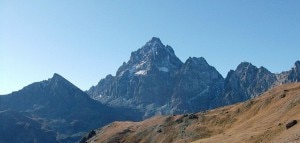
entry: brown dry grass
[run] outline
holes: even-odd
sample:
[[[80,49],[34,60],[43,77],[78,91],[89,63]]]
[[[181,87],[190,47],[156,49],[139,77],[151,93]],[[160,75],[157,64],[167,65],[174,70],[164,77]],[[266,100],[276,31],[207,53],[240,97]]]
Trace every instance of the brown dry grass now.
[[[276,143],[295,142],[300,142],[300,127],[299,123],[287,130],[285,127],[286,123],[292,120],[296,120],[300,123],[300,83],[282,85],[268,91],[259,97],[245,102],[204,112],[197,113],[198,119],[191,119],[183,115],[154,117],[141,122],[116,122],[104,127],[97,131],[97,135],[88,141],[97,143],[108,142],[125,142],[130,143],[143,142],[164,143],[175,142],[182,143],[186,142],[205,143],[239,143],[244,142],[249,143],[272,142]]]

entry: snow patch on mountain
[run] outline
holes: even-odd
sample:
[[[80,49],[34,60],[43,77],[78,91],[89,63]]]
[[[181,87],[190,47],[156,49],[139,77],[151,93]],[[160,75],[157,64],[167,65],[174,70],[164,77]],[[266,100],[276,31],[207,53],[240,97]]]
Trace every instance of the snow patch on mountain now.
[[[135,75],[146,75],[147,74],[147,70],[142,70],[135,72]]]
[[[138,69],[142,67],[146,62],[147,61],[142,61],[134,67],[137,69]]]
[[[165,72],[169,72],[169,69],[166,67],[159,67],[159,69],[158,67],[159,71]]]

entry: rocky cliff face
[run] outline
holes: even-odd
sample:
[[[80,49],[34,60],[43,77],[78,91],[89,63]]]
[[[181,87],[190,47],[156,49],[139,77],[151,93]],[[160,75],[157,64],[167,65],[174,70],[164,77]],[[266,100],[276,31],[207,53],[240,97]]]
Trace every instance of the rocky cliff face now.
[[[294,82],[299,82],[300,80],[300,61],[296,61],[293,68],[291,70],[282,72],[280,74],[276,74],[277,80],[277,84],[289,83]]]
[[[214,99],[222,94],[223,90],[224,79],[216,69],[208,64],[202,56],[201,58],[190,58],[186,61],[178,72],[176,77],[176,81],[174,90],[171,101],[172,109],[176,113],[193,112],[206,110],[212,108],[212,102]]]
[[[263,67],[258,68],[251,64],[247,62],[243,62],[234,70],[230,71],[225,79],[224,88],[224,92],[221,100],[215,100],[220,104],[229,105],[235,103],[244,101],[255,97],[266,91],[271,88],[277,85],[285,84],[286,83],[299,82],[300,74],[300,63],[298,60],[292,69],[288,71],[283,72],[279,74],[272,73]]]
[[[131,54],[130,60],[122,65],[118,70],[115,77],[109,76],[99,82],[98,84],[87,91],[91,97],[111,106],[119,106],[136,108],[145,112],[145,118],[157,114],[167,114],[187,112],[193,112],[199,110],[205,110],[210,108],[210,103],[216,96],[220,95],[223,89],[223,78],[214,67],[210,66],[205,60],[204,58],[190,58],[183,64],[176,55],[171,47],[163,45],[160,39],[154,37],[141,48]]]
[[[242,62],[234,71],[232,70],[229,72],[225,80],[224,87],[224,91],[221,103],[228,105],[239,102],[244,101],[248,99],[253,98],[264,92],[269,89],[275,84],[276,80],[276,76],[265,68],[263,67],[258,68],[247,62]]]
[[[134,98],[134,104],[145,104],[154,103],[159,106],[164,104],[166,99],[169,98],[171,93],[174,82],[174,75],[179,68],[181,67],[182,63],[176,56],[172,48],[168,46],[164,46],[158,38],[153,38],[148,42],[140,49],[132,53],[129,61],[121,66],[118,70],[116,74],[116,80],[114,85],[109,95],[116,97],[121,97],[125,100]]]
[[[243,101],[257,96],[274,86],[285,83],[300,81],[300,64],[299,60],[291,70],[277,74],[272,73],[263,67],[258,68],[250,63],[246,62],[242,62],[235,70],[231,70],[225,79],[220,74],[214,67],[210,66],[204,58],[188,58],[184,64],[179,60],[170,46],[163,45],[160,39],[154,37],[141,48],[136,51],[131,53],[131,56],[128,62],[124,62],[122,66],[117,71],[115,76],[108,75],[106,78],[101,80],[97,85],[90,88],[87,92],[91,97],[107,105],[115,107],[119,106],[124,107],[128,107],[140,110],[145,113],[143,117],[147,117],[158,114],[169,114],[191,112],[201,111]]]
[[[115,79],[115,77],[111,75],[107,75],[103,80],[102,78],[96,86],[93,86],[86,92],[94,99],[100,100],[101,98],[103,101],[102,95],[106,95],[108,91],[111,87],[112,86]]]
[[[136,51],[131,53],[130,60],[122,65],[118,70],[115,76],[108,76],[104,79],[99,82],[97,86],[93,87],[87,91],[91,97],[111,106],[116,106],[136,108],[143,111],[147,112],[146,115],[151,114],[151,115],[155,112],[161,112],[152,110],[165,105],[170,98],[172,94],[175,81],[175,75],[182,65],[182,62],[178,59],[173,50],[170,46],[166,46],[161,43],[160,39],[156,38],[153,38],[148,42],[141,48]]]
[[[288,78],[289,83],[290,82],[300,82],[300,61],[296,61],[294,67],[290,70]]]

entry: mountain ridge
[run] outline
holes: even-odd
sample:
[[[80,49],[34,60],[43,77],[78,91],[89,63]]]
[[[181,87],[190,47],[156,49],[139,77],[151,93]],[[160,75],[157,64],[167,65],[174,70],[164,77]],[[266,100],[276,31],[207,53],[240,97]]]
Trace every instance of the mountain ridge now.
[[[52,78],[31,84],[18,91],[0,97],[0,111],[13,111],[11,113],[15,113],[15,120],[20,120],[29,119],[31,120],[24,120],[25,124],[31,125],[36,124],[35,127],[31,134],[40,134],[36,132],[43,132],[44,128],[48,128],[54,132],[55,132],[51,139],[61,143],[68,142],[76,142],[87,132],[97,127],[105,125],[113,121],[120,120],[140,120],[140,116],[138,111],[134,111],[126,108],[115,108],[104,105],[90,98],[89,95],[84,92],[60,75],[55,73]],[[24,142],[29,142],[37,137],[40,142],[43,142],[43,137],[29,136],[27,138],[23,136],[15,136],[18,141],[23,139],[17,137],[24,137]],[[0,124],[8,124],[8,126],[15,126],[13,122],[7,122],[12,116],[1,116],[0,120]],[[20,129],[26,131],[26,127]],[[44,137],[46,142],[47,137]],[[2,142],[8,142],[8,140],[4,141]],[[12,129],[7,131],[13,131]],[[12,132],[7,134],[13,134]]]
[[[176,56],[174,51],[171,46],[165,46],[158,37],[154,37],[149,41],[136,51],[132,52],[128,62],[124,62],[117,71],[115,76],[109,75],[105,78],[99,81],[99,83],[86,91],[90,97],[99,101],[104,104],[111,106],[120,106],[133,108],[145,112],[144,118],[150,117],[154,115],[183,113],[188,112],[188,113],[210,109],[243,101],[258,96],[265,91],[277,85],[287,83],[300,81],[300,62],[296,61],[294,66],[291,70],[277,74],[271,72],[262,66],[258,68],[249,62],[241,62],[235,70],[230,70],[225,78],[202,57],[198,58],[194,57],[189,57],[184,63]]]
[[[189,57],[184,63],[177,57],[171,46],[163,44],[160,39],[154,37],[138,50],[131,53],[131,56],[128,62],[124,62],[117,71],[115,76],[109,75],[99,81],[97,85],[91,87],[90,90],[84,92],[62,76],[54,72],[52,78],[38,82],[35,82],[19,90],[7,95],[0,96],[0,124],[4,123],[8,123],[12,126],[20,127],[19,125],[9,121],[14,114],[22,123],[20,130],[28,130],[27,126],[32,124],[35,128],[30,128],[29,132],[41,132],[41,137],[31,136],[27,138],[29,142],[35,139],[41,140],[44,135],[49,135],[53,141],[62,142],[75,142],[88,131],[95,128],[103,126],[113,121],[122,120],[129,120],[136,121],[159,115],[170,115],[205,111],[255,98],[271,88],[278,85],[300,81],[300,61],[296,61],[293,67],[289,70],[276,74],[269,71],[263,67],[257,67],[248,62],[243,62],[237,66],[236,70],[230,70],[225,78],[212,66],[202,57]],[[13,135],[13,131],[9,129],[9,134]],[[190,118],[195,118],[192,114]],[[16,136],[17,141],[20,138]],[[56,135],[52,134],[56,131]]]

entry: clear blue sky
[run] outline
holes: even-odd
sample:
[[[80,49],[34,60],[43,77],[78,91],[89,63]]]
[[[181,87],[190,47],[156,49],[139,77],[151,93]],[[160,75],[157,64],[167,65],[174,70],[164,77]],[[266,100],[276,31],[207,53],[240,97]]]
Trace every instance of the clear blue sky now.
[[[0,0],[0,94],[6,94],[20,89],[30,83],[50,78],[55,72],[63,76],[83,90],[97,84],[99,80],[109,74],[115,75],[116,70],[123,62],[128,60],[131,52],[138,49],[154,36],[160,38],[164,44],[172,46],[176,54],[183,62],[189,57],[203,57],[225,77],[229,69],[235,69],[238,64],[243,61],[248,61],[257,66],[264,66],[272,72],[279,72],[290,69],[296,60],[300,60],[300,0],[191,0],[187,1],[181,0],[132,0],[128,1],[122,0],[40,0]]]

